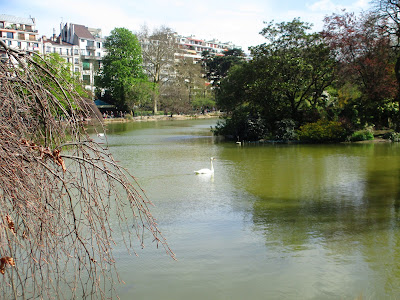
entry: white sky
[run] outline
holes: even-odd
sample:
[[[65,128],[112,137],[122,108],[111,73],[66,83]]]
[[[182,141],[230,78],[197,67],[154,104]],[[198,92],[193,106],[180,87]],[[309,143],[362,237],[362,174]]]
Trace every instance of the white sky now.
[[[322,21],[325,16],[345,9],[350,12],[359,12],[370,7],[369,0],[309,0],[305,1],[297,0],[205,0],[194,1],[174,0],[72,0],[65,1],[55,0],[16,0],[10,1],[0,0],[0,13],[26,18],[30,16],[35,17],[39,35],[51,36],[55,27],[57,36],[59,33],[60,23],[74,23],[96,28],[101,28],[104,36],[108,35],[111,30],[116,27],[124,27],[134,32],[140,30],[141,26],[145,24],[151,29],[165,24],[184,36],[192,34],[199,38],[206,39],[216,38],[223,42],[230,41],[242,47],[247,53],[247,47],[263,43],[265,39],[258,34],[264,26],[263,21],[268,22],[274,20],[275,22],[290,21],[299,16],[304,21],[314,24],[314,30],[322,29]]]

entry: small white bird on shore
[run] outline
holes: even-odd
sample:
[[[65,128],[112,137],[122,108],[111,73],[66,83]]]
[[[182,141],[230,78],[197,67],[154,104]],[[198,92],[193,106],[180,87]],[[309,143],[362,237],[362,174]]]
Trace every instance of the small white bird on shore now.
[[[214,156],[213,158],[212,156],[210,159],[210,169],[206,168],[204,168],[193,172],[197,175],[200,174],[214,174],[213,160],[215,160]]]

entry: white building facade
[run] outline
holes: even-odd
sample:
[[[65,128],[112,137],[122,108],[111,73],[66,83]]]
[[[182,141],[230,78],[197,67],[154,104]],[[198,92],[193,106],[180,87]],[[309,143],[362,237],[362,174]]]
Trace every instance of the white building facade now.
[[[184,36],[176,34],[175,37],[175,41],[180,52],[175,55],[180,56],[189,57],[196,61],[202,60],[202,55],[203,51],[207,51],[211,54],[223,56],[225,51],[230,50],[235,48],[240,49],[243,47],[235,45],[231,42],[222,42],[218,40],[214,39],[209,41],[201,39],[196,38],[193,36]]]
[[[52,38],[47,39],[44,35],[39,39],[39,34],[36,28],[36,23],[34,18],[22,18],[4,14],[0,14],[0,38],[10,47],[22,50],[33,51],[44,54],[57,53],[67,62],[71,64],[71,71],[80,73],[83,82],[86,88],[94,93],[95,89],[94,83],[97,73],[101,67],[102,58],[106,55],[106,50],[103,46],[105,40],[102,36],[101,29],[95,28],[90,28],[83,25],[69,23],[60,24],[60,33],[57,37],[54,31]],[[207,51],[211,54],[223,56],[225,51],[236,48],[241,50],[241,47],[229,42],[221,42],[215,39],[209,40],[198,39],[193,36],[183,36],[176,33],[172,35],[175,45],[175,52],[174,57],[176,61],[182,58],[191,58],[195,62],[201,61],[203,51]],[[146,42],[142,42],[142,47],[146,47]]]
[[[104,40],[102,36],[101,29],[89,28],[83,25],[75,24],[67,24],[61,26],[60,41],[63,44],[73,45],[73,54],[72,59],[74,67],[74,71],[79,71],[82,75],[82,79],[85,85],[85,88],[91,90],[94,94],[94,83],[96,74],[101,67],[102,60],[105,55],[105,48],[103,48]]]
[[[36,23],[34,18],[22,18],[4,14],[0,14],[0,38],[4,41],[6,45],[12,48],[30,51],[40,52],[41,46],[38,37],[38,32],[36,29]]]

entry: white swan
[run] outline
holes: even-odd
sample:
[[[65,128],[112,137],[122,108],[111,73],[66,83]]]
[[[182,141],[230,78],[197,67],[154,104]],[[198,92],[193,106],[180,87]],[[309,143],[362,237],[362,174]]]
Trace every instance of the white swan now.
[[[193,172],[196,174],[214,174],[213,162],[212,161],[216,159],[213,157],[210,158],[211,167],[210,169],[204,168]]]

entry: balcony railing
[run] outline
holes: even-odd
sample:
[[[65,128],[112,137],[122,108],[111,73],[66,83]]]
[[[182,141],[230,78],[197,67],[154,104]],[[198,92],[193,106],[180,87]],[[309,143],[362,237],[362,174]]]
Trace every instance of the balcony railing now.
[[[102,57],[98,56],[90,55],[81,55],[81,59],[92,60],[102,60]]]

